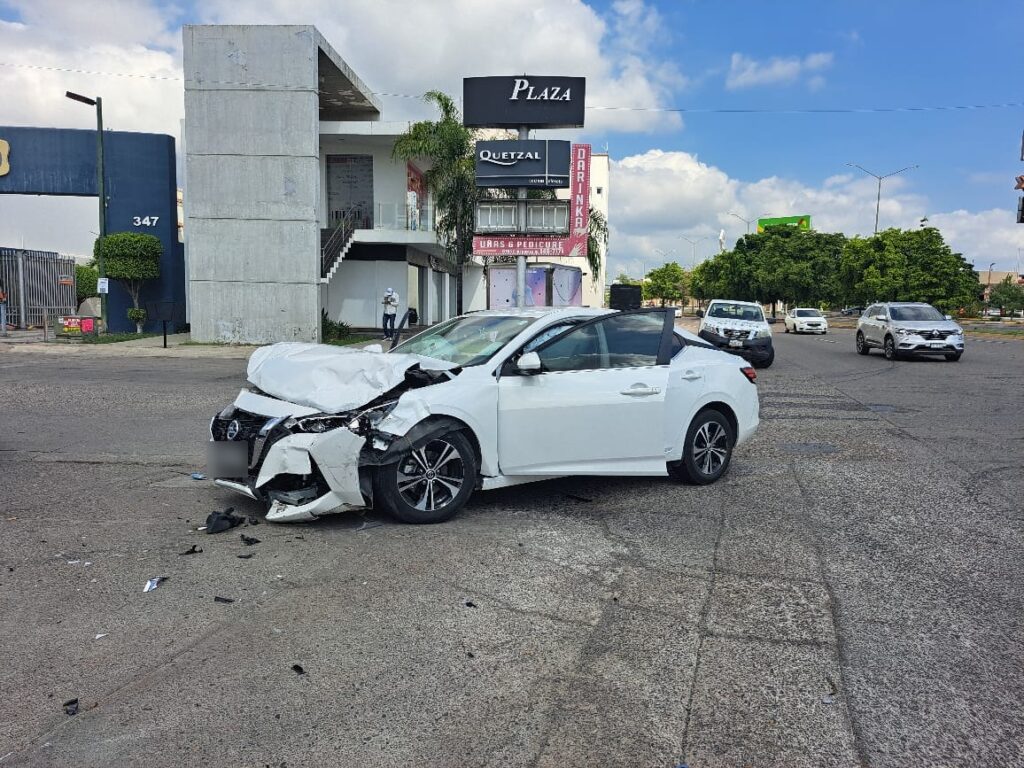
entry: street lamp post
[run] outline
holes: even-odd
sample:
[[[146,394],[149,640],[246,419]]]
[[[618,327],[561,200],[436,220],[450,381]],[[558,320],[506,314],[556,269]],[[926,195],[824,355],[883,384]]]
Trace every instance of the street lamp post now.
[[[684,235],[680,235],[679,238],[685,240],[690,243],[692,247],[691,260],[691,270],[695,268],[696,254],[696,244],[710,238],[706,236],[696,239],[692,239]]]
[[[763,213],[758,217],[754,219],[747,219],[734,212],[729,212],[729,215],[733,216],[739,219],[745,223],[747,228],[747,234],[751,233],[750,232],[750,228],[751,224],[755,222],[759,219],[765,217],[769,215],[769,213]]]
[[[878,184],[876,202],[876,214],[875,219],[874,234],[878,234],[879,212],[880,206],[881,184],[882,180],[919,167],[917,164],[910,166],[882,175],[876,174],[855,163],[846,163],[846,166],[855,167],[861,170],[867,174],[877,179]]]
[[[101,96],[93,99],[67,90],[65,96],[70,99],[91,106],[95,106],[97,121],[97,185],[99,201],[99,234],[100,246],[97,250],[97,261],[98,275],[101,279],[106,277],[105,264],[102,242],[106,234],[106,211],[107,205],[105,191],[104,153],[102,103]],[[109,330],[107,324],[108,312],[107,293],[101,293],[101,324],[105,333]]]

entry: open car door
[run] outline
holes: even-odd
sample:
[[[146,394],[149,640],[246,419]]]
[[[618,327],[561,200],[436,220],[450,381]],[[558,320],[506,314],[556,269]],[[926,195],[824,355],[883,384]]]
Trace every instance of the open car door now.
[[[541,371],[529,375],[517,371],[515,355],[503,368],[498,387],[498,448],[500,471],[506,475],[592,474],[611,475],[643,475],[666,473],[664,412],[674,323],[672,309],[615,312],[581,324],[545,342],[535,350],[541,361]]]

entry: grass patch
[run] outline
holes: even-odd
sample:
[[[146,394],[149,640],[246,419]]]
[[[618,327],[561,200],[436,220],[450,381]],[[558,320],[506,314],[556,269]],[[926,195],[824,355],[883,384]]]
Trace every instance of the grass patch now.
[[[152,333],[146,333],[138,334],[137,333],[111,333],[92,336],[85,335],[80,338],[81,343],[88,344],[106,344],[117,343],[158,336],[162,334]]]

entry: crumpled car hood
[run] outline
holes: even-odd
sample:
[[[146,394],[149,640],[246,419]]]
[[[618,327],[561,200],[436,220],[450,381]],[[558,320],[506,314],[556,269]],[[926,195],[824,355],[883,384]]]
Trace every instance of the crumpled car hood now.
[[[376,352],[311,343],[285,342],[263,347],[252,353],[247,366],[247,380],[266,394],[326,413],[339,413],[363,406],[403,383],[406,372],[413,368],[441,371],[456,368],[454,364],[432,358],[409,354]]]

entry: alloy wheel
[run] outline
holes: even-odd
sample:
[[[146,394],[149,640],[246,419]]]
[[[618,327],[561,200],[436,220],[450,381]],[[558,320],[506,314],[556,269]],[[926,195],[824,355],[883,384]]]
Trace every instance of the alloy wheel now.
[[[710,421],[703,424],[694,435],[692,453],[694,463],[704,475],[711,475],[717,472],[725,462],[728,456],[728,437],[724,428],[716,422]]]
[[[398,466],[397,486],[400,495],[406,503],[418,510],[432,512],[449,504],[457,497],[465,482],[465,464],[462,456],[454,445],[444,438],[438,438],[410,452]]]

